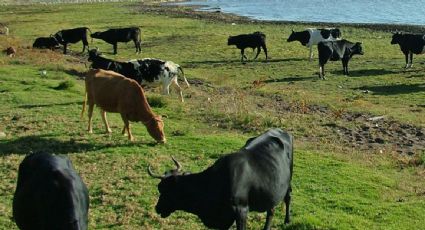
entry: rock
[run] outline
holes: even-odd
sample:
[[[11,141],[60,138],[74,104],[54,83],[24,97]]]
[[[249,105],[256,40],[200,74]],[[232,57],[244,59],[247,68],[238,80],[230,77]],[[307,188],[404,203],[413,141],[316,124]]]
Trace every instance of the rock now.
[[[0,132],[0,139],[5,138],[6,138],[6,133],[2,132]]]

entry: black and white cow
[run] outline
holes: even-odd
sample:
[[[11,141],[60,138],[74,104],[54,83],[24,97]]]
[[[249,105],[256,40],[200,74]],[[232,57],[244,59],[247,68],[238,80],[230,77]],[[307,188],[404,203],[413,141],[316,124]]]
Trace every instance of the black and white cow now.
[[[113,60],[102,56],[101,52],[97,49],[93,49],[89,51],[89,54],[88,61],[92,62],[91,67],[95,69],[99,69],[110,70],[121,74],[128,78],[135,80],[140,84],[142,81],[141,74],[139,70],[139,65],[138,63],[128,62],[122,62]]]
[[[115,54],[117,54],[117,43],[120,42],[124,42],[126,43],[132,40],[134,43],[136,48],[136,52],[140,53],[141,51],[141,29],[138,27],[131,27],[127,28],[109,29],[106,31],[100,32],[96,32],[92,34],[91,35],[92,38],[100,39],[108,43],[113,45],[114,53]]]
[[[409,68],[413,66],[413,54],[424,54],[425,52],[425,35],[423,34],[417,34],[405,33],[395,32],[392,37],[391,44],[399,44],[401,50],[404,54],[406,63],[405,68]]]
[[[333,41],[337,40],[341,38],[341,33],[339,29],[337,28],[323,28],[319,29],[315,28],[309,28],[305,30],[300,32],[295,32],[293,29],[291,35],[288,37],[287,42],[298,41],[304,46],[306,46],[310,51],[309,60],[312,61],[313,55],[313,45],[317,45],[319,42],[326,41]]]
[[[280,129],[272,129],[257,137],[249,139],[239,151],[221,157],[211,166],[202,172],[193,174],[180,172],[181,165],[175,161],[177,168],[166,173],[162,176],[153,174],[149,165],[148,172],[152,177],[161,179],[158,188],[160,195],[156,208],[157,213],[163,218],[167,217],[177,210],[182,210],[197,215],[208,228],[221,229],[229,229],[235,221],[238,230],[246,230],[248,211],[267,212],[266,222],[263,229],[270,229],[275,206],[284,200],[286,207],[285,224],[290,222],[291,182],[293,171],[293,137]]]
[[[158,59],[147,58],[138,60],[131,60],[127,62],[121,62],[105,58],[101,54],[96,48],[89,51],[89,56],[88,61],[92,61],[92,68],[108,70],[111,70],[137,81],[141,86],[162,84],[163,90],[163,94],[168,95],[169,93],[170,85],[173,84],[178,91],[182,102],[184,101],[181,88],[178,82],[178,77],[180,76],[189,88],[189,84],[185,76],[182,68],[177,64],[171,61],[165,61]]]
[[[351,59],[353,55],[358,54],[362,55],[364,54],[362,49],[361,42],[353,43],[344,39],[343,40],[329,41],[319,42],[318,46],[319,60],[319,67],[320,65],[319,74],[319,78],[325,79],[324,72],[324,66],[327,62],[329,60],[333,61],[342,60],[343,67],[343,71],[344,75],[349,75],[348,67],[348,63],[350,59]]]
[[[44,229],[81,230],[86,230],[88,223],[88,216],[89,200],[88,191],[80,176],[76,173],[69,159],[65,157],[57,156],[45,153],[34,153],[25,157],[19,167],[17,185],[13,200],[13,217],[19,229],[24,230]]]
[[[51,36],[52,37],[40,37],[36,38],[36,39],[33,44],[33,48],[37,48],[42,49],[46,48],[47,49],[53,49],[51,50],[58,48],[60,44],[59,43],[55,38]]]
[[[244,51],[246,48],[250,48],[254,49],[257,48],[257,52],[255,57],[254,60],[257,58],[261,50],[261,48],[263,48],[266,58],[267,61],[268,57],[266,43],[266,35],[263,33],[258,31],[251,34],[243,34],[235,36],[229,36],[228,41],[228,45],[236,45],[237,48],[241,50],[241,62],[244,62],[244,58],[247,59],[246,54],[245,56]]]
[[[67,52],[67,45],[70,43],[76,43],[80,41],[84,42],[83,43],[83,48],[82,52],[84,52],[87,45],[87,49],[89,49],[88,39],[88,32],[86,31],[90,31],[90,29],[86,27],[78,27],[80,28],[67,29],[58,31],[58,32],[53,35],[52,35],[58,42],[64,46],[64,50],[63,53],[66,54]]]
[[[141,85],[155,85],[162,84],[162,92],[165,96],[169,94],[170,86],[173,85],[178,91],[181,101],[184,102],[181,86],[178,83],[178,77],[182,78],[188,88],[190,86],[186,78],[183,70],[181,66],[171,61],[164,61],[159,59],[149,58],[145,58],[143,59],[135,60],[131,60],[130,62],[139,64],[139,71],[141,75]]]

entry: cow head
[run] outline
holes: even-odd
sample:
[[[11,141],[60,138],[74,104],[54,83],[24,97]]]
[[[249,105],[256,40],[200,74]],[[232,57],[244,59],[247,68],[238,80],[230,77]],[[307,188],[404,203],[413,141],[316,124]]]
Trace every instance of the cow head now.
[[[53,35],[50,36],[55,39],[58,43],[62,44],[66,43],[64,39],[63,38],[62,31],[60,31],[58,32]]]
[[[179,199],[179,177],[183,175],[187,175],[191,173],[183,173],[181,170],[181,165],[173,156],[172,159],[177,168],[166,171],[163,175],[155,175],[151,170],[150,165],[148,168],[148,173],[151,177],[156,178],[161,180],[158,186],[158,190],[160,194],[157,204],[155,208],[157,213],[161,215],[163,218],[167,217],[181,206],[182,199]]]
[[[235,36],[229,36],[228,39],[228,45],[236,45],[237,43],[236,38],[235,40]]]
[[[362,55],[364,54],[361,44],[362,44],[361,42],[357,42],[352,46],[351,51],[351,55],[357,54]]]
[[[92,33],[91,36],[93,38],[101,39],[101,36],[102,32],[94,32],[96,33]]]
[[[291,42],[297,40],[297,36],[295,35],[297,35],[295,31],[293,29],[292,32],[289,37],[288,36],[287,42]]]
[[[164,128],[164,124],[161,116],[154,116],[151,120],[145,123],[146,126],[149,134],[158,142],[161,143],[166,143],[166,140],[163,128]]]
[[[93,59],[101,55],[102,54],[97,47],[96,49],[94,49],[90,50],[88,54],[89,54],[88,61],[93,61]]]
[[[398,32],[397,32],[395,33],[394,33],[392,37],[391,44],[400,44],[403,34]]]

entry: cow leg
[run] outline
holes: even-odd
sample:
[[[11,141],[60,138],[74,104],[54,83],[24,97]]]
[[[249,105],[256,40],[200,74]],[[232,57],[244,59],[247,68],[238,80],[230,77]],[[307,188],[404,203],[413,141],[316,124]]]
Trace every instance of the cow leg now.
[[[291,185],[288,189],[288,190],[284,198],[284,200],[286,208],[285,208],[286,210],[285,219],[284,223],[287,224],[291,223],[290,222],[290,211],[291,195],[292,190]]]
[[[89,104],[88,115],[88,131],[89,133],[93,133],[92,128],[92,118],[94,106],[94,104]]]
[[[141,51],[140,42],[136,40],[133,40],[135,45],[136,51],[136,53],[140,53]]]
[[[345,75],[349,75],[348,68],[348,60],[344,59],[342,59],[343,70],[343,74]]]
[[[174,77],[172,81],[172,82],[174,86],[178,91],[180,96],[181,102],[185,102],[184,101],[182,93],[182,90],[178,83],[177,78],[178,77]]]
[[[64,46],[63,54],[66,54],[67,52],[67,44],[66,43],[62,46]]]
[[[83,54],[87,45],[87,51],[89,51],[89,45],[87,40],[85,39],[82,40],[83,44],[83,48],[82,52]]]
[[[410,63],[409,68],[413,67],[413,54],[410,50],[409,55],[410,62],[408,63]]]
[[[264,44],[262,47],[264,51],[266,58],[267,61],[268,59],[268,54],[266,45]]]
[[[324,65],[320,65],[319,70],[319,78],[324,79],[325,79],[325,76]]]
[[[257,47],[257,52],[255,57],[254,60],[256,60],[258,56],[261,51],[261,47],[259,47],[261,46]]]
[[[244,53],[244,49],[241,49],[241,62],[245,63],[244,62],[244,58],[247,59],[247,58]]]
[[[313,59],[313,47],[311,46],[308,48],[310,49],[309,56],[309,61],[311,62]]]
[[[134,138],[131,132],[130,127],[129,121],[122,113],[121,116],[124,123],[124,129],[122,130],[127,130],[128,136],[128,138],[130,141],[134,141]]]
[[[101,116],[105,126],[107,134],[108,133],[112,133],[112,131],[109,126],[108,122],[106,118],[106,112],[103,110],[99,111],[101,112]]]
[[[168,78],[164,78],[163,81],[163,90],[162,94],[165,95],[169,95],[170,87],[171,82],[166,79]]]
[[[267,213],[266,222],[264,227],[263,230],[270,230],[271,226],[271,224],[274,214],[275,211],[273,207],[272,209],[268,210]]]
[[[405,68],[409,68],[409,56],[408,58],[409,54],[407,51],[405,54],[404,52],[405,58],[405,64],[406,62]]]
[[[237,230],[246,230],[246,226],[248,210],[248,208],[249,207],[245,206],[238,205],[233,207],[235,213],[236,219],[236,224]]]
[[[117,53],[117,43],[114,43],[113,45],[114,55],[118,54]]]

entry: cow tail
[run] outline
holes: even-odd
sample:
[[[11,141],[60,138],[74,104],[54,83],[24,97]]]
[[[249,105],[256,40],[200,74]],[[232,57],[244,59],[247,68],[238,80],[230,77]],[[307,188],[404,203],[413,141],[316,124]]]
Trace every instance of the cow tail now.
[[[86,109],[87,99],[88,97],[87,92],[87,88],[86,86],[85,93],[85,98],[84,98],[82,110],[80,116],[80,120],[84,119],[83,118],[84,113]]]
[[[182,77],[188,88],[190,87],[190,85],[187,80],[185,76],[184,72],[181,66],[178,66],[178,71],[179,69],[182,74]]]
[[[91,42],[90,44],[94,43],[93,42],[93,37],[91,37],[92,32],[87,26],[86,29],[90,32]]]

